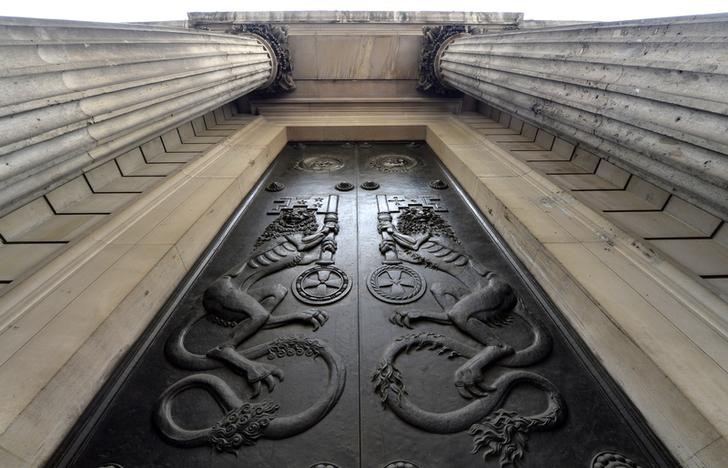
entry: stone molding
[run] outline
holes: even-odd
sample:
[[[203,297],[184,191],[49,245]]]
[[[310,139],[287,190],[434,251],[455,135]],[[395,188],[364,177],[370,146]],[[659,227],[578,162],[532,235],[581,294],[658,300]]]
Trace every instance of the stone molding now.
[[[437,63],[445,84],[530,122],[574,139],[612,163],[690,201],[723,219],[728,219],[728,137],[728,100],[724,91],[728,78],[726,66],[728,15],[705,16],[591,24],[462,36],[451,41]]]
[[[293,73],[291,57],[288,45],[288,30],[286,26],[258,23],[251,23],[247,24],[236,24],[227,32],[233,34],[250,34],[259,38],[264,45],[269,49],[275,73],[272,73],[268,82],[261,86],[258,92],[262,94],[278,94],[293,91],[296,87],[293,78]]]
[[[289,24],[304,23],[308,25],[313,24],[331,24],[335,23],[350,24],[385,24],[390,25],[413,24],[461,24],[506,26],[519,25],[523,20],[523,13],[511,12],[469,12],[429,11],[281,11],[259,12],[235,11],[237,12],[188,12],[188,22],[193,25],[203,24],[248,23],[280,23]]]

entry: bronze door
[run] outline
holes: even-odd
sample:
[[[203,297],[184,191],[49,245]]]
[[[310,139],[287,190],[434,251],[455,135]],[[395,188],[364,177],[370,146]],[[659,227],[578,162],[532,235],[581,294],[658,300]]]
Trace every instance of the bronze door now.
[[[51,464],[85,467],[118,466],[127,468],[147,466],[339,468],[540,467],[628,468],[677,466],[631,406],[460,191],[424,142],[376,143],[290,143],[179,289],[74,430]]]

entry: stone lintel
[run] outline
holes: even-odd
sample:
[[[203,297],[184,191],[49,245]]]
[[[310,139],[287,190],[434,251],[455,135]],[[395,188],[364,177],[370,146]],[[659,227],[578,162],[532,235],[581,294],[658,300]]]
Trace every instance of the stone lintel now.
[[[212,23],[283,23],[288,24],[301,23],[312,24],[321,23],[325,24],[340,23],[381,24],[440,24],[501,25],[519,25],[523,20],[523,13],[509,12],[454,12],[390,11],[272,11],[268,12],[188,12],[189,23],[193,25]]]

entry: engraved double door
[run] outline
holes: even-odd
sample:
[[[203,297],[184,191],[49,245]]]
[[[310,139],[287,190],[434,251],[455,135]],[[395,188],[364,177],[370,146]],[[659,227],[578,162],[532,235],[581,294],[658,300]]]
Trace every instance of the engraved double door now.
[[[511,261],[507,252],[469,205],[425,142],[377,143],[289,143],[209,251],[208,257],[182,285],[55,458],[55,464],[88,467],[113,466],[350,468],[516,467],[604,467],[669,466],[673,463],[627,401],[584,350],[566,324]]]

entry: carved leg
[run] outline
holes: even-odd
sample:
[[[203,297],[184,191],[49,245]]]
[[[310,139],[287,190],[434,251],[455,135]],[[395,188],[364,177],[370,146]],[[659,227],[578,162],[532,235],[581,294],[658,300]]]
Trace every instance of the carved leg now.
[[[467,399],[483,397],[495,389],[491,387],[483,386],[484,372],[492,363],[506,356],[513,354],[514,350],[510,347],[506,345],[488,345],[477,353],[477,354],[456,370],[455,375],[455,385],[460,395]]]
[[[222,361],[228,364],[236,371],[244,375],[253,388],[252,398],[257,397],[261,391],[261,382],[265,384],[269,392],[272,392],[277,384],[276,379],[282,381],[284,377],[282,372],[278,367],[268,364],[264,364],[247,358],[238,353],[234,347],[227,345],[223,345],[212,349],[206,355]]]
[[[276,328],[295,321],[301,321],[306,323],[310,323],[315,331],[325,324],[328,319],[328,315],[323,311],[316,309],[308,309],[308,310],[277,316],[273,315],[269,318],[264,327],[266,329]]]
[[[447,311],[453,307],[459,300],[462,297],[470,293],[466,289],[458,286],[447,287],[440,283],[434,283],[429,290],[443,310]]]
[[[273,390],[276,384],[276,379],[282,380],[283,374],[281,370],[272,365],[264,364],[248,359],[237,352],[236,348],[265,325],[271,315],[255,298],[242,289],[229,277],[223,277],[211,285],[205,292],[203,302],[206,312],[220,316],[236,317],[239,321],[231,332],[229,339],[207,352],[207,356],[223,362],[239,374],[244,375],[253,388],[253,398],[261,392],[261,382],[265,383],[269,391]],[[282,299],[281,290],[261,288],[255,291],[260,296],[271,297]]]
[[[262,305],[271,313],[280,304],[287,294],[288,289],[282,285],[278,284],[270,286],[264,286],[248,290],[248,294],[254,299]]]
[[[424,312],[416,310],[396,310],[390,318],[389,321],[394,324],[401,327],[412,328],[411,322],[419,320],[424,321],[429,321],[442,324],[453,324],[445,312]]]

